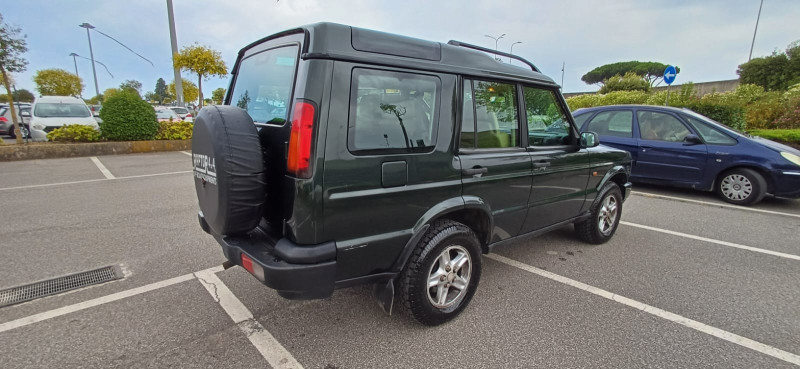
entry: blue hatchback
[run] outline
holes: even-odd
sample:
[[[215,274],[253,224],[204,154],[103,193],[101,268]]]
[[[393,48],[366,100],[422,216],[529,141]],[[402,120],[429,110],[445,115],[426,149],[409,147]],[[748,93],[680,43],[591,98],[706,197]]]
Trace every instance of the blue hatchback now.
[[[800,198],[800,150],[769,140],[740,133],[690,110],[669,107],[636,105],[615,105],[592,108],[580,109],[573,113],[577,124],[583,132],[590,131],[598,134],[602,144],[629,151],[633,161],[631,180],[637,182],[669,185],[716,192],[727,202],[743,205],[750,205],[758,202],[768,193],[781,197]]]

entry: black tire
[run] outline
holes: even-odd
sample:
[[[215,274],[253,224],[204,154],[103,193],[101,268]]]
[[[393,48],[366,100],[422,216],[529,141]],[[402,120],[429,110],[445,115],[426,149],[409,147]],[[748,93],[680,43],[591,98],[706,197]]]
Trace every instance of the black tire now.
[[[397,292],[400,306],[415,319],[424,325],[433,326],[442,324],[458,316],[470,302],[479,284],[481,273],[481,250],[479,242],[474,232],[464,224],[450,220],[442,220],[434,223],[417,245],[399,279]],[[441,307],[434,306],[432,290],[438,291],[439,287],[428,288],[428,280],[435,265],[439,271],[440,258],[446,249],[449,255],[457,255],[451,260],[455,263],[462,254],[470,258],[457,270],[449,266],[442,282],[449,286],[444,289],[450,292],[444,294],[446,304]],[[455,278],[464,277],[466,263],[470,266],[466,279],[466,287],[459,290],[455,285],[460,283]]]
[[[22,125],[21,123],[20,128],[22,131],[22,137],[23,139],[28,138],[30,138],[29,129],[30,128],[26,125]],[[15,126],[12,124],[8,133],[10,137],[10,138],[15,139],[16,137]],[[23,129],[23,128],[28,130],[28,133],[26,137],[26,135]]]
[[[715,192],[725,201],[732,204],[747,206],[760,202],[766,194],[767,187],[767,183],[763,176],[756,171],[748,168],[736,168],[725,172],[719,176],[715,184]]]
[[[606,242],[612,238],[618,227],[622,212],[623,200],[621,191],[618,185],[612,181],[603,186],[590,210],[591,214],[589,218],[583,221],[574,224],[575,233],[579,238],[585,242],[593,244],[601,244]],[[604,225],[605,229],[601,229],[601,217],[604,219]],[[611,203],[615,204],[615,208],[611,210],[608,209]],[[611,214],[613,210],[613,219],[611,219]]]

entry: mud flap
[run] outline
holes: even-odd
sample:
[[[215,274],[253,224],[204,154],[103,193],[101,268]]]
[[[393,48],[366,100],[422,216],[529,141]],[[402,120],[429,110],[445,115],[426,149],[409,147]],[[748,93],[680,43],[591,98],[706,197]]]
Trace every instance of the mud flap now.
[[[391,316],[393,307],[394,291],[394,279],[391,279],[386,282],[380,282],[375,284],[374,292],[374,296],[376,297],[378,304],[389,316]]]

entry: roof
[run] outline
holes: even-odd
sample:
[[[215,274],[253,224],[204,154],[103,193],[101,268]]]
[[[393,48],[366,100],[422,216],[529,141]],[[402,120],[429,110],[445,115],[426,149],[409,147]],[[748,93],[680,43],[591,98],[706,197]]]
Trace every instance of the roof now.
[[[315,23],[268,36],[245,47],[239,53],[240,58],[251,48],[264,42],[290,34],[305,33],[305,39],[301,59],[331,59],[358,62],[465,75],[494,79],[508,79],[523,80],[556,86],[552,79],[528,67],[499,62],[487,53],[460,46],[420,39],[333,23]]]
[[[76,97],[68,96],[40,96],[34,99],[34,103],[75,103],[77,102],[86,104],[83,100]]]
[[[655,105],[635,104],[619,104],[617,105],[608,105],[600,106],[585,108],[580,108],[574,111],[573,114],[578,114],[586,112],[590,112],[602,110],[606,110],[612,108],[618,108],[622,107],[633,108],[646,108],[650,109],[670,111],[675,112],[682,112],[686,110],[686,108],[680,108],[676,107]]]

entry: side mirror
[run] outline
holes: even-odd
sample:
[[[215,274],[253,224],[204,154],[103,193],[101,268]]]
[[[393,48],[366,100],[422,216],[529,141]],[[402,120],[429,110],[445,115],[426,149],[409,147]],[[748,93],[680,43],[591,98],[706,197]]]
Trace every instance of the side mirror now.
[[[594,132],[582,132],[580,139],[580,146],[583,148],[590,148],[598,146],[600,142],[598,134]]]
[[[31,113],[27,111],[22,111],[24,112],[20,112],[20,116],[23,117],[30,117],[31,115]]]
[[[688,134],[684,139],[684,145],[690,145],[701,144],[703,143],[701,139],[696,135],[692,134]]]

